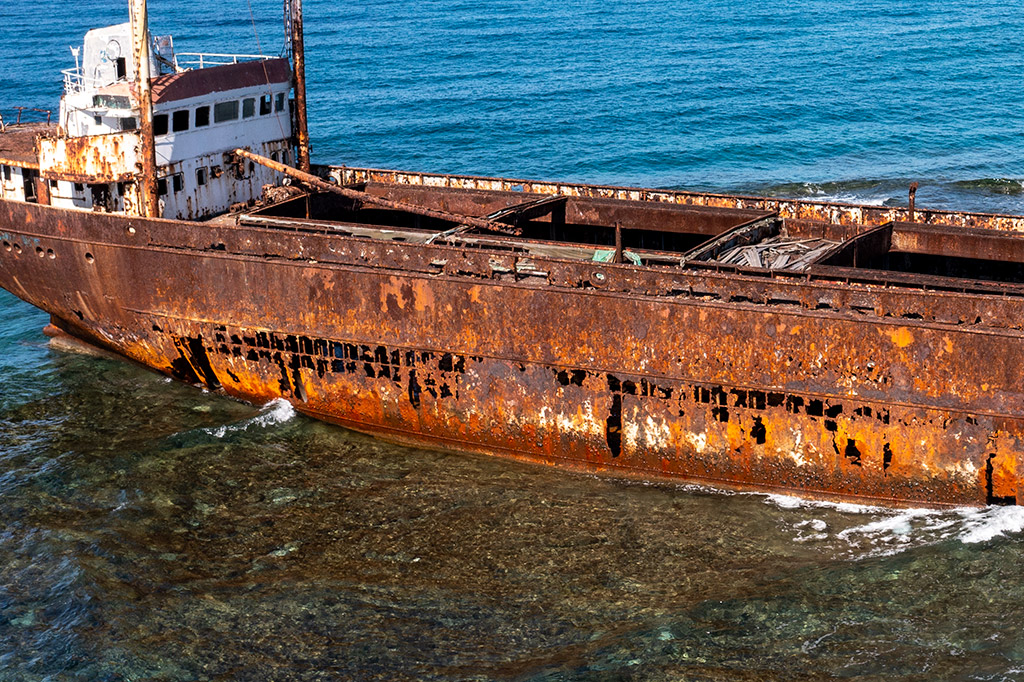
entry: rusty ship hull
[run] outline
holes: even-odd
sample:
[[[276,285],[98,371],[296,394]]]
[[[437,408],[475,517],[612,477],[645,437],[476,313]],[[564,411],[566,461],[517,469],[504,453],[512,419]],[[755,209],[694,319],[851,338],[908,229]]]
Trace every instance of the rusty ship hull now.
[[[956,244],[970,275],[994,262],[1011,272],[1022,261],[1021,218],[671,192],[334,168],[321,173],[361,192],[469,215],[511,215],[521,234],[436,237],[454,225],[380,210],[324,193],[303,195],[226,220],[197,223],[68,210],[24,202],[0,201],[0,286],[47,312],[61,330],[175,378],[253,402],[286,399],[304,414],[400,442],[522,459],[586,471],[651,480],[677,480],[833,499],[918,505],[1016,504],[1024,430],[1024,392],[1018,367],[1024,350],[1024,288],[1011,282],[898,271],[896,253],[926,261]],[[742,267],[715,260],[723,248],[763,234],[766,226],[795,238],[829,238],[836,246],[803,269]],[[623,233],[638,262],[623,258]],[[601,238],[568,240],[574,230]],[[612,259],[598,259],[617,242]]]

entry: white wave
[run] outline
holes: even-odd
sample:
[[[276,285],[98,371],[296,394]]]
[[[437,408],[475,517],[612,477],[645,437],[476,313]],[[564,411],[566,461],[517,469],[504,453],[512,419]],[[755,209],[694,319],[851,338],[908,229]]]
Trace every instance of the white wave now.
[[[767,495],[764,503],[774,505],[784,516],[799,515],[788,524],[794,542],[814,545],[843,556],[859,558],[897,554],[911,548],[925,546],[945,541],[958,541],[964,544],[976,544],[1003,538],[1012,541],[1011,536],[1024,532],[1024,507],[1017,506],[941,509],[921,508],[889,509],[882,507],[808,500],[784,495]]]
[[[882,206],[890,199],[889,195],[881,196],[877,194],[872,195],[846,192],[837,192],[835,193],[821,193],[807,198],[810,200],[818,202],[833,203],[854,204],[876,206]]]
[[[217,438],[222,438],[229,433],[235,433],[245,431],[251,428],[266,428],[287,422],[295,417],[296,413],[295,409],[287,400],[279,398],[272,401],[263,406],[259,414],[251,418],[231,424],[215,427],[204,428],[202,431]]]
[[[1012,533],[1018,533],[1024,530],[1024,507],[1018,506],[1006,506],[1002,507],[993,507],[980,510],[971,510],[975,514],[966,515],[963,524],[963,530],[959,536],[960,541],[966,544],[972,544],[984,542]]]
[[[766,494],[766,503],[775,505],[783,509],[816,508],[822,508],[833,509],[844,513],[859,514],[875,513],[881,511],[882,507],[845,502],[841,502],[807,499],[789,495],[777,494]],[[759,495],[762,493],[753,493]]]

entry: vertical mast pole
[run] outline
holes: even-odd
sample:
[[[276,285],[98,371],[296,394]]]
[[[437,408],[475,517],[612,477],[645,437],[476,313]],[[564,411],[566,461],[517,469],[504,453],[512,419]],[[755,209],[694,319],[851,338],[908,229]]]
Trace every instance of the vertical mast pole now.
[[[293,85],[295,93],[295,115],[297,142],[297,167],[304,172],[310,173],[310,152],[306,106],[306,88],[304,46],[302,11],[302,0],[288,0],[289,12],[290,34],[289,38],[293,63]]]
[[[157,171],[156,154],[153,130],[153,107],[152,103],[150,57],[147,0],[131,0],[131,26],[133,53],[136,69],[136,82],[140,113],[140,143],[141,181],[138,185],[141,201],[141,213],[143,217],[158,217],[159,211],[157,188]]]

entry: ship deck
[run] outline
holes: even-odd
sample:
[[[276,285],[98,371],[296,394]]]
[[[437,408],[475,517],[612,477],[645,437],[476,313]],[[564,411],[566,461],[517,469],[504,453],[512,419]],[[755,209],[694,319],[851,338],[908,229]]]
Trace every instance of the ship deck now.
[[[42,135],[51,135],[56,132],[57,128],[56,124],[44,123],[21,123],[4,126],[0,134],[0,164],[25,168],[38,168],[38,161],[35,147],[36,139]]]
[[[365,195],[364,202],[326,191],[298,196],[237,216],[238,223],[254,227],[321,232],[396,243],[438,244],[543,258],[622,264],[626,267],[709,271],[763,276],[773,274],[871,282],[887,286],[1024,296],[1024,217],[992,214],[952,212],[723,195],[440,175],[404,174],[388,171],[333,168],[320,170],[342,186]],[[377,198],[416,207],[495,221],[501,232],[373,204]]]

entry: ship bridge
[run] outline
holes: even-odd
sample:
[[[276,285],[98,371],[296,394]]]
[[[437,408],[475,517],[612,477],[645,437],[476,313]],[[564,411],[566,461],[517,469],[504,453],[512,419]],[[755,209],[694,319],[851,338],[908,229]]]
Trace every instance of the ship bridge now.
[[[264,185],[279,183],[281,175],[256,164],[236,164],[229,152],[241,146],[287,164],[293,161],[292,140],[291,69],[287,59],[262,55],[195,52],[176,52],[171,36],[152,37],[148,52],[159,215],[166,218],[199,219],[223,213],[234,205],[251,203],[261,194]],[[137,83],[139,70],[134,57],[130,22],[88,31],[80,48],[71,48],[76,66],[62,71],[64,89],[56,126],[25,131],[15,146],[20,150],[3,176],[3,197],[67,207],[141,215],[142,143],[140,127],[141,114]],[[5,137],[12,140],[19,131],[12,128]]]

